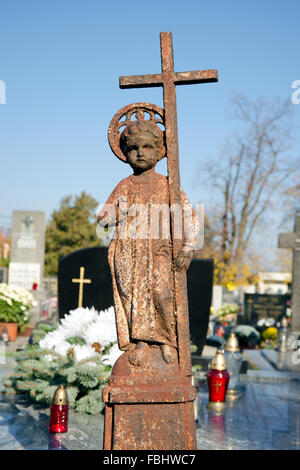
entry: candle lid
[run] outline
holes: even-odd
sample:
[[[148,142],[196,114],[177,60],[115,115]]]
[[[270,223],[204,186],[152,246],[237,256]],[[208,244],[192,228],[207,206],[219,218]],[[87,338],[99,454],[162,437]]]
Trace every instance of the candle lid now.
[[[225,351],[227,351],[236,352],[240,350],[239,348],[239,344],[237,336],[233,333],[230,333],[230,334],[227,341],[225,345]]]
[[[225,358],[222,350],[217,350],[215,355],[211,362],[210,361],[209,368],[212,369],[221,371],[222,370],[226,370],[227,367]]]
[[[65,385],[60,385],[56,390],[53,396],[52,404],[57,405],[68,405],[68,399],[67,392],[64,386]]]

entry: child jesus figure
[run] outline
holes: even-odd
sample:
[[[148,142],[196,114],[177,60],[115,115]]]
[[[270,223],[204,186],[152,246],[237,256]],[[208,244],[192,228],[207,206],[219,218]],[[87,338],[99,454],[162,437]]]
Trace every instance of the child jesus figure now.
[[[159,347],[166,363],[177,361],[178,347],[174,301],[173,278],[172,243],[170,232],[169,186],[167,177],[155,172],[155,165],[165,156],[164,133],[153,121],[140,119],[129,123],[123,131],[120,138],[120,146],[127,162],[133,170],[133,174],[121,181],[115,188],[98,215],[98,223],[103,227],[115,227],[114,236],[110,244],[108,257],[112,276],[115,311],[119,348],[124,351],[129,351],[129,362],[136,366],[143,364],[153,347]],[[180,250],[174,262],[174,268],[178,271],[186,271],[193,257],[198,231],[198,224],[195,213],[182,189],[181,191],[181,213],[179,217],[182,222],[180,233],[182,240]],[[182,207],[188,216],[182,217]]]

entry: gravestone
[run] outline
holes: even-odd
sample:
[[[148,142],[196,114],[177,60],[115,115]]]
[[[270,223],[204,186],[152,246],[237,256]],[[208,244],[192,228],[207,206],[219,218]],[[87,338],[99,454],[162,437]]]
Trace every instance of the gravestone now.
[[[244,305],[243,314],[238,316],[238,323],[243,324],[255,325],[260,319],[265,318],[272,318],[277,321],[278,321],[286,314],[286,310],[288,297],[287,295],[273,294],[252,294],[246,293],[244,297]]]
[[[287,249],[290,248],[293,250],[293,257],[292,280],[292,331],[296,333],[300,333],[300,215],[296,215],[294,229],[294,233],[283,234],[279,234],[278,247]]]
[[[62,258],[59,263],[58,276],[58,294],[59,318],[61,318],[71,310],[78,308],[78,306],[89,307],[93,307],[99,311],[103,310],[113,305],[112,281],[108,261],[108,249],[105,247],[92,247],[76,251]],[[82,294],[80,299],[80,293]]]
[[[222,296],[222,304],[240,304],[241,296],[241,294],[240,289],[229,290],[225,287],[223,287]]]
[[[190,327],[190,333],[192,344],[196,345],[198,349],[195,354],[200,357],[206,340],[212,298],[213,278],[213,271],[214,267],[213,263],[213,259],[193,259],[187,273],[187,282],[188,298]]]
[[[5,267],[1,266],[0,269],[0,283],[7,283],[7,271],[8,271],[7,267]]]
[[[93,307],[99,311],[103,310],[113,305],[113,295],[111,277],[108,261],[108,247],[92,247],[73,252],[60,260],[58,274],[58,294],[59,318],[61,318],[71,310],[76,309],[79,305],[82,299],[82,307]],[[191,337],[192,343],[198,347],[197,355],[200,355],[205,342],[208,325],[212,295],[213,275],[213,259],[194,259],[191,264],[187,272],[187,281],[190,327]],[[80,269],[83,274],[84,267],[84,275],[80,284]],[[80,285],[82,285],[82,295],[81,300],[79,295],[80,291]]]
[[[19,286],[30,290],[36,281],[40,287],[43,278],[45,245],[45,231],[46,221],[44,212],[36,211],[14,211],[13,216],[11,242],[11,255],[9,267],[9,284]]]
[[[57,303],[58,289],[58,284],[57,277],[53,276],[44,277],[42,285],[45,293],[45,298],[41,301],[40,310],[40,317],[45,320],[52,321],[58,321],[58,307]]]
[[[46,298],[48,298],[57,297],[58,289],[58,284],[57,277],[51,276],[46,276],[48,277],[44,277],[42,285],[44,289],[46,294]]]

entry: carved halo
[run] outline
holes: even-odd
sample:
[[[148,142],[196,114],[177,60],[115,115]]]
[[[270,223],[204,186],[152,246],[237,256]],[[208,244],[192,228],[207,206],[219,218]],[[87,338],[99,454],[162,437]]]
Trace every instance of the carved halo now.
[[[126,163],[127,159],[120,146],[120,138],[123,131],[128,125],[136,120],[149,120],[156,124],[160,124],[164,126],[164,112],[162,108],[156,105],[149,103],[133,103],[122,108],[115,114],[110,123],[108,131],[108,139],[110,147],[113,152],[118,158]],[[145,112],[149,115],[149,119],[145,119]],[[160,157],[163,158],[164,154]]]

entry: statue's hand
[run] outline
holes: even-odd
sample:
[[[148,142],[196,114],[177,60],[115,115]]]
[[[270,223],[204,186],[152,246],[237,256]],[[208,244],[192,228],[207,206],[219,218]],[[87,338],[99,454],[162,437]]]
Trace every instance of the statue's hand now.
[[[185,251],[187,250],[181,250],[177,256],[176,260],[175,261],[175,265],[176,271],[182,271],[187,270],[189,266],[193,256],[193,251],[191,250]]]

